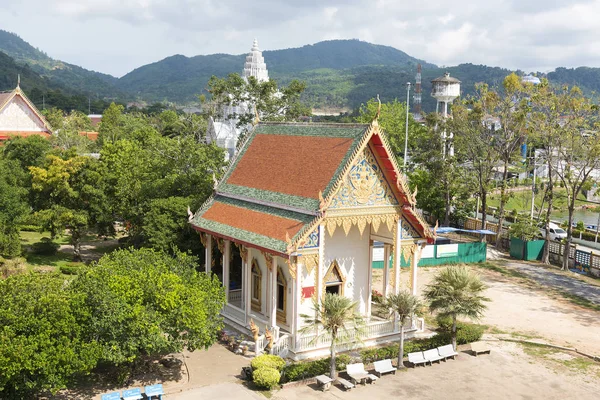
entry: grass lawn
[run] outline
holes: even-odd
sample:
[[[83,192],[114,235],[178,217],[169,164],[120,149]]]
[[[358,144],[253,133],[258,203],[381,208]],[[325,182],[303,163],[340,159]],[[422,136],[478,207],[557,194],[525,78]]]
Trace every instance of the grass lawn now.
[[[511,192],[507,203],[505,207],[508,211],[515,209],[520,212],[530,211],[531,205],[531,190],[525,191]],[[566,191],[562,187],[554,190],[553,208],[559,210],[567,210],[567,204]],[[487,202],[488,206],[495,207],[499,207],[500,203],[500,194],[494,194],[488,196]],[[535,197],[535,204],[537,210],[542,206],[542,204],[544,194],[543,190],[539,190]],[[585,196],[581,193],[575,205],[577,207],[589,204],[578,200],[585,200]],[[547,203],[544,203],[544,207],[546,207]]]

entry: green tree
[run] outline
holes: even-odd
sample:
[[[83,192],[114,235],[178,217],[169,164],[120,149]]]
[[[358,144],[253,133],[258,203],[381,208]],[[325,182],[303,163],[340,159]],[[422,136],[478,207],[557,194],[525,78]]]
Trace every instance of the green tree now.
[[[452,118],[448,120],[448,129],[454,133],[454,141],[458,160],[468,166],[476,181],[477,195],[481,198],[482,208],[482,222],[481,229],[486,229],[487,215],[487,197],[494,184],[495,169],[500,159],[497,148],[491,145],[495,139],[496,135],[495,127],[489,123],[488,117],[492,115],[497,96],[495,92],[489,90],[488,86],[484,84],[477,84],[476,89],[476,94],[454,103],[452,110]]]
[[[432,312],[437,312],[440,317],[450,317],[452,320],[452,341],[453,347],[456,351],[456,324],[457,318],[462,316],[474,319],[480,318],[486,308],[485,302],[491,300],[482,295],[486,287],[481,281],[479,277],[464,266],[450,266],[438,272],[431,283],[427,285],[423,295],[430,303],[429,307]]]
[[[539,230],[536,224],[533,220],[529,219],[523,219],[511,224],[509,229],[509,233],[510,237],[514,237],[526,241],[530,241],[536,238],[539,234]]]
[[[573,220],[576,199],[584,188],[591,184],[591,173],[600,167],[600,136],[599,131],[600,125],[598,117],[598,106],[590,99],[584,96],[579,87],[565,88],[560,92],[561,102],[565,105],[562,122],[557,129],[560,137],[555,150],[557,154],[554,170],[558,178],[565,188],[566,192],[568,215],[567,238],[564,249],[562,269],[568,269],[569,257],[569,248],[572,242]]]
[[[300,315],[304,320],[305,327],[301,329],[303,333],[310,333],[315,332],[315,341],[319,340],[323,335],[331,341],[330,350],[331,357],[330,370],[330,378],[335,379],[336,375],[336,366],[335,362],[336,354],[336,346],[359,339],[362,330],[364,326],[364,321],[361,315],[356,312],[357,303],[348,298],[334,294],[326,293],[321,304],[315,296],[313,300],[314,317],[304,314]]]
[[[225,294],[221,283],[217,278],[196,271],[197,259],[184,253],[177,253],[173,256],[150,249],[128,250],[116,251],[102,257],[98,263],[84,268],[73,283],[73,290],[84,296],[86,310],[94,311],[86,325],[88,341],[97,341],[102,347],[102,359],[117,365],[130,363],[140,357],[154,357],[187,349],[191,351],[201,348],[207,348],[217,340],[219,331],[224,326],[220,312],[225,303]]]
[[[397,365],[398,369],[404,368],[403,362],[404,348],[404,325],[406,321],[421,311],[422,305],[418,297],[415,296],[407,290],[403,290],[396,294],[391,294],[384,300],[383,307],[390,311],[390,318],[394,318],[397,317],[400,325],[401,334],[400,338]]]
[[[214,116],[225,118],[234,118],[238,120],[238,127],[243,128],[250,126],[256,119],[257,113],[261,121],[295,121],[303,116],[307,116],[311,114],[310,108],[301,102],[301,95],[307,87],[304,83],[293,79],[287,86],[278,87],[277,82],[273,80],[260,81],[253,77],[243,78],[238,74],[232,73],[226,78],[211,77],[208,83],[208,90],[211,95],[211,105],[209,113]],[[234,106],[239,107],[238,112],[231,112],[231,108],[226,106]],[[225,116],[223,110],[228,110]]]
[[[38,215],[54,236],[66,228],[70,231],[75,260],[81,260],[81,238],[87,230],[98,225],[102,225],[102,230],[112,231],[112,224],[108,200],[106,196],[103,176],[100,172],[100,166],[97,160],[88,157],[67,155],[66,159],[53,155],[49,155],[45,168],[35,167],[30,167],[32,178],[32,190],[38,194]]]
[[[55,134],[51,139],[52,143],[56,146],[64,150],[75,148],[79,154],[88,150],[92,144],[91,140],[84,136],[80,135],[80,132],[88,132],[93,130],[91,121],[83,112],[75,110],[64,116],[60,122],[60,125],[55,127]]]
[[[33,135],[28,137],[14,137],[9,140],[2,149],[5,157],[9,159],[18,161],[21,167],[26,172],[30,166],[40,167],[45,161],[46,154],[50,151],[52,147],[50,142],[45,138],[38,135]]]
[[[72,292],[62,276],[55,274],[34,274],[13,275],[5,280],[0,279],[0,352],[0,397],[13,399],[36,398],[43,392],[55,394],[58,390],[63,389],[77,377],[89,373],[96,365],[101,349],[96,341],[84,339],[84,328],[82,324],[90,315],[84,306],[82,296]]]
[[[380,107],[380,112],[378,123],[387,136],[392,149],[398,160],[399,165],[403,165],[406,129],[406,103],[399,102],[396,98],[393,102],[382,103],[381,108],[377,99],[371,99],[365,104],[361,105],[356,121],[360,123],[370,123],[375,117]],[[415,122],[411,114],[409,112],[409,122],[408,141],[409,155],[412,159],[412,151],[416,146],[418,141],[426,132],[425,128],[421,125]]]
[[[123,127],[124,123],[124,115],[123,117],[124,106],[111,103],[109,107],[104,111],[99,128],[98,142],[101,146],[105,143],[113,143],[123,137],[124,131]]]
[[[19,234],[19,222],[30,211],[27,202],[27,190],[20,185],[24,179],[24,172],[20,169],[19,164],[16,160],[8,160],[0,158],[0,255],[8,257],[18,256],[21,252],[21,246]]]

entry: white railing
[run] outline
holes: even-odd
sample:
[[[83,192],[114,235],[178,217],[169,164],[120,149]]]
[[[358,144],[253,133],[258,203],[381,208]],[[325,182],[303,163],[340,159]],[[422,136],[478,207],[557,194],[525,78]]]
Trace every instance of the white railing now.
[[[286,353],[290,347],[292,336],[287,334],[283,334],[275,344],[272,349],[272,354],[277,355],[285,356],[286,355],[282,353]]]
[[[256,356],[261,355],[266,345],[265,342],[265,337],[264,335],[260,335],[257,339],[255,345],[255,354]]]
[[[358,337],[356,337],[356,331],[350,331],[349,343],[357,342],[357,338],[361,340],[372,339],[395,333],[394,321],[388,320],[386,321],[376,321],[367,323]],[[317,334],[305,334],[298,338],[295,349],[296,352],[312,349],[328,347],[331,343],[329,335],[325,334],[321,334],[316,338]],[[410,328],[410,321],[407,322],[406,327]]]
[[[393,321],[379,321],[375,322],[368,324],[363,334],[361,334],[361,339],[365,339],[377,337],[393,333],[394,331],[394,325]]]
[[[242,290],[240,289],[236,290],[231,290],[229,291],[228,300],[229,303],[241,303],[242,297]]]
[[[226,304],[222,310],[222,314],[231,319],[243,325],[243,327],[246,323],[246,318],[244,310],[242,310],[230,304]]]

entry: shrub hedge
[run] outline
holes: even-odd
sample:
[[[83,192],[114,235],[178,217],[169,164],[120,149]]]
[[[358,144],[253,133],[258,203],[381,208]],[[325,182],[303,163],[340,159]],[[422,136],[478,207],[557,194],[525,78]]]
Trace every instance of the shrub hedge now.
[[[280,379],[280,373],[275,368],[269,367],[263,367],[253,372],[253,382],[257,387],[270,390],[278,386]]]
[[[278,372],[282,370],[286,363],[282,358],[276,355],[263,354],[259,356],[252,359],[251,364],[253,371],[259,370],[263,368],[275,368]]]
[[[56,254],[60,246],[59,244],[55,243],[49,238],[43,237],[40,242],[34,243],[31,249],[34,254],[43,255],[48,255],[48,256]]]
[[[77,275],[80,267],[76,265],[62,265],[64,266],[60,266],[60,272],[66,275]]]
[[[291,364],[284,367],[282,373],[282,383],[292,381],[296,381],[313,377],[323,374],[329,374],[330,366],[331,357],[319,360],[299,362]],[[346,365],[351,362],[351,356],[344,354],[340,354],[336,356],[336,370],[340,371],[346,369]]]
[[[451,332],[443,325],[438,334],[428,339],[417,339],[404,342],[404,356],[408,353],[427,350],[452,343]],[[396,359],[398,356],[398,343],[393,345],[377,348],[365,349],[360,352],[362,362],[367,364],[376,361],[386,359]],[[457,344],[466,344],[480,340],[486,327],[480,325],[457,322]]]

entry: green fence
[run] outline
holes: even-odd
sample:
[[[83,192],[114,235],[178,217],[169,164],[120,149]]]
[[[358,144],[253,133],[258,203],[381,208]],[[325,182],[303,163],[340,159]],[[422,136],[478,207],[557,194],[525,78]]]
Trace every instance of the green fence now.
[[[487,247],[486,243],[474,242],[465,243],[438,245],[429,245],[423,250],[423,254],[418,266],[428,266],[448,264],[459,263],[476,263],[486,261],[486,253]],[[383,269],[384,261],[374,261],[371,268],[379,269]],[[402,257],[401,263],[401,267],[406,268],[410,266],[407,260]],[[391,259],[388,266],[392,268]]]
[[[544,240],[524,241],[520,239],[514,237],[510,239],[510,257],[521,260],[541,260],[545,241]]]

